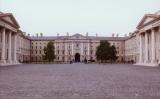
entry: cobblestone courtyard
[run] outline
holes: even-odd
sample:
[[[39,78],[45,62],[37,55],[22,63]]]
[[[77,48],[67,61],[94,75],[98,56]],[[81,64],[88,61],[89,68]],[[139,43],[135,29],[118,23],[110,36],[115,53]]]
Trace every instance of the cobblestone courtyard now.
[[[141,66],[123,65],[107,65],[85,64],[64,64],[60,65],[23,65],[14,66],[0,67],[0,99],[160,99],[160,67],[145,67]]]

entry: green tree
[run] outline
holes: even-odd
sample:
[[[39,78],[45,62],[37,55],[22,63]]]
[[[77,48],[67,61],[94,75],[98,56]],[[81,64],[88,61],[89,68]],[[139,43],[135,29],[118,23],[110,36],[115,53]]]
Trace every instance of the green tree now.
[[[48,42],[47,47],[44,48],[44,54],[45,52],[44,59],[50,61],[48,62],[54,61],[55,57],[55,53],[54,48],[55,50],[53,42]]]
[[[111,62],[111,63],[117,60],[118,59],[117,54],[117,52],[115,46],[111,45],[113,46],[110,46],[110,53],[109,51],[110,55],[109,56],[111,57],[109,58]]]
[[[110,60],[111,62],[116,60],[117,58],[116,53],[117,55],[116,49],[113,45],[112,47],[108,41],[100,41],[100,45],[97,47],[96,56],[97,60],[102,62],[106,62],[106,61]]]

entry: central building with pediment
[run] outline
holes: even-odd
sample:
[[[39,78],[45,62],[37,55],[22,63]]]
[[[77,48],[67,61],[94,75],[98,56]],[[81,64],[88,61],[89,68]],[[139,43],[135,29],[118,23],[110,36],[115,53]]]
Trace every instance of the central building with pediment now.
[[[56,61],[71,61],[80,62],[85,60],[91,60],[96,61],[96,55],[95,57],[97,46],[99,46],[101,40],[106,40],[110,42],[110,44],[115,45],[118,52],[119,59],[117,60],[121,61],[124,60],[124,41],[129,37],[118,37],[118,35],[115,37],[101,37],[97,35],[95,36],[88,36],[88,33],[86,33],[85,37],[84,35],[77,33],[73,35],[69,35],[69,33],[67,33],[66,36],[59,36],[59,34],[56,35],[58,36],[41,36],[31,37],[32,43],[32,56],[33,60],[37,61],[38,60],[42,60],[42,54],[44,54],[43,49],[49,41],[55,42],[54,43],[55,49]]]

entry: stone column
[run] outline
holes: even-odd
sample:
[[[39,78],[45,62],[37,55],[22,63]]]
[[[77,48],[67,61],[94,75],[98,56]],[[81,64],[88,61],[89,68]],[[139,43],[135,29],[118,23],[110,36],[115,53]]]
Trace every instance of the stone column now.
[[[83,52],[84,54],[83,49],[84,51],[83,46],[83,41],[81,44],[81,59],[80,57],[81,61],[85,60],[83,58]]]
[[[57,55],[57,51],[56,53],[57,49],[56,42],[54,42],[54,44],[55,50],[54,48],[55,52],[55,55]]]
[[[159,54],[158,58],[159,62],[157,63],[160,64],[160,45],[159,47],[160,41],[160,26],[159,26],[158,30],[157,34],[158,32],[158,43],[157,41],[158,45],[157,43],[158,49],[158,56]]]
[[[65,61],[69,60],[67,59],[68,57],[67,58],[68,47],[67,40],[65,43]]]
[[[12,44],[11,39],[12,32],[10,30],[9,34],[8,45],[8,62],[11,63],[12,63],[11,54],[11,42]]]
[[[151,31],[151,54],[152,52],[151,56],[152,54],[151,60],[152,58],[151,63],[155,63],[156,62],[155,55],[155,33],[153,28]]]
[[[81,55],[83,55],[83,41],[81,44]]]
[[[142,60],[143,49],[142,48],[142,41],[143,43],[142,38],[142,34],[139,35],[140,45],[140,49],[138,50],[140,50],[139,63],[140,63],[144,62]]]
[[[74,55],[73,48],[74,48],[73,43],[72,41],[72,57]]]
[[[6,50],[5,47],[6,49],[5,45],[6,41],[5,43],[6,39],[5,41],[5,31],[6,31],[4,27],[2,30],[2,48],[1,57],[1,61],[2,65],[4,63],[6,63],[6,55],[5,57],[6,53]]]
[[[147,57],[149,56],[148,53],[149,55],[148,50],[149,50],[148,45],[149,45],[148,42],[148,34],[149,33],[145,32],[145,63],[147,63],[149,58]]]
[[[13,59],[14,63],[18,63],[17,58],[17,41],[16,43],[17,39],[17,34],[15,34],[14,37],[14,46]]]
[[[88,42],[88,61],[90,57],[90,42]]]

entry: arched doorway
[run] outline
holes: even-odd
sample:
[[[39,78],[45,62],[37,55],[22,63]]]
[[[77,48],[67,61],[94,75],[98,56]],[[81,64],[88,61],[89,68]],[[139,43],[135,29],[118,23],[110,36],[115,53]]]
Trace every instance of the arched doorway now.
[[[77,53],[75,55],[75,62],[80,62],[80,55],[81,54]]]

